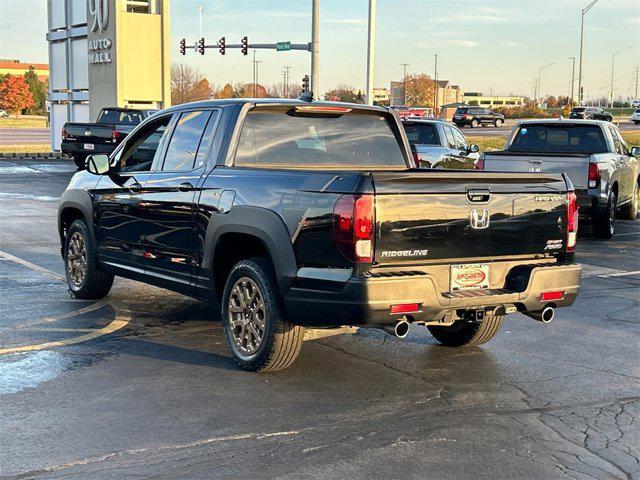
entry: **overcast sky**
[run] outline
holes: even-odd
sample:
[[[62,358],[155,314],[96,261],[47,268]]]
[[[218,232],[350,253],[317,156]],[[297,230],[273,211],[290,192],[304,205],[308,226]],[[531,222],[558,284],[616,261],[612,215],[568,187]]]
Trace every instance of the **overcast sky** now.
[[[571,63],[568,57],[578,55],[580,11],[589,1],[583,0],[378,0],[375,72],[375,85],[388,87],[390,80],[402,78],[402,63],[409,63],[409,73],[433,73],[435,52],[439,54],[439,77],[460,84],[464,90],[498,94],[531,94],[539,66],[556,62],[542,74],[542,94],[568,94],[571,77]],[[184,37],[193,42],[198,38],[198,5],[204,6],[203,33],[209,44],[224,35],[229,43],[239,43],[242,35],[248,35],[250,43],[285,41],[304,43],[310,39],[311,0],[173,0],[171,10],[172,61],[188,63],[198,68],[215,84],[252,81],[252,56],[243,57],[239,50],[231,50],[223,57],[214,49],[203,56],[190,52],[183,58],[178,51],[179,40]],[[612,52],[627,47],[633,48],[616,56],[615,83],[616,94],[633,95],[635,84],[635,66],[640,64],[640,0],[600,0],[586,16],[584,85],[590,94],[604,93],[610,80]],[[323,91],[341,83],[364,89],[366,60],[367,14],[368,0],[320,0],[320,86]],[[12,58],[46,63],[46,0],[0,0],[0,58]],[[286,52],[258,51],[260,83],[281,82],[283,66],[291,66],[292,81],[298,82],[309,69],[310,55],[305,52]]]

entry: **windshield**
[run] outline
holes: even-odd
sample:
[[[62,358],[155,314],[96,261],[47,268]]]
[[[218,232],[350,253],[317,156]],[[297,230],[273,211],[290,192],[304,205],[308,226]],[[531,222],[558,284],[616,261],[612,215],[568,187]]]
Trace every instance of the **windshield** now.
[[[330,115],[296,111],[295,107],[286,107],[286,109],[278,108],[255,109],[247,114],[239,140],[235,160],[235,165],[250,166],[282,166],[303,167],[307,166],[372,168],[379,167],[407,167],[399,141],[386,118],[377,112],[353,112],[340,115]]]
[[[143,116],[140,111],[122,110],[103,110],[97,123],[105,124],[126,125],[136,125],[142,122]]]
[[[440,144],[436,126],[432,124],[415,123],[413,124],[405,124],[404,126],[406,134],[411,145],[438,145]]]
[[[600,127],[595,125],[524,125],[519,128],[508,151],[525,152],[579,153],[600,153],[608,151],[607,145],[604,136]]]

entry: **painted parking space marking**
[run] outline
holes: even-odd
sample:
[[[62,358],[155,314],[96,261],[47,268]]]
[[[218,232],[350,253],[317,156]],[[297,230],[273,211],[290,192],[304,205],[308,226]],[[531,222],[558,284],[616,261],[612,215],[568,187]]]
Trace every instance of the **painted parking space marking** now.
[[[29,328],[46,323],[50,323],[75,317],[98,310],[110,304],[108,302],[102,301],[97,302],[82,308],[56,316],[46,317],[26,322],[12,328],[17,330]]]
[[[65,277],[52,271],[40,266],[0,250],[0,258],[22,266],[31,270],[36,271],[46,276],[60,281],[64,281]]]

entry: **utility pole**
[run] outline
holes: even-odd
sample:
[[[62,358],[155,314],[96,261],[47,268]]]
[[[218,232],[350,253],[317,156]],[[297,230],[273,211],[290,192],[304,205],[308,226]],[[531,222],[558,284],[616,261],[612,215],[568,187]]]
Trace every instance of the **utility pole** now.
[[[400,64],[404,67],[403,80],[403,105],[406,105],[407,96],[406,93],[406,87],[407,69],[408,63],[404,63]]]
[[[319,0],[312,0],[312,30],[311,53],[311,83],[310,88],[312,93],[315,98],[319,98],[318,62],[319,46]]]
[[[614,88],[614,69],[615,55],[616,55],[624,51],[631,49],[633,47],[628,47],[624,48],[612,53],[611,75],[610,92],[610,108],[613,108]]]
[[[594,0],[581,10],[581,22],[580,41],[579,64],[578,87],[578,93],[579,99],[578,104],[581,105],[583,97],[582,92],[583,52],[584,26],[584,17],[587,12],[596,4],[598,0]]]
[[[434,116],[436,116],[438,112],[438,95],[439,91],[438,78],[438,54],[434,54],[435,59],[434,74]]]
[[[548,64],[539,68],[539,71],[537,80],[537,84],[536,103],[538,99],[539,98],[537,97],[541,95],[541,74],[543,70],[547,68],[556,64],[556,61],[552,63]]]
[[[571,108],[573,108],[574,104],[574,93],[575,73],[575,64],[576,58],[574,57],[569,57],[570,60],[572,60],[572,66],[571,87],[570,91],[571,90],[569,103]]]
[[[289,88],[290,70],[293,68],[290,66],[285,66],[284,69],[285,78],[284,79],[284,91],[285,97],[288,97],[289,92]]]
[[[375,32],[376,0],[369,0],[368,25],[367,57],[367,67],[366,90],[366,101],[368,105],[373,105],[373,93],[374,61],[375,39]]]
[[[203,6],[198,4],[197,9],[199,13],[199,37],[197,38],[202,38],[203,33],[202,26],[202,18]]]
[[[263,63],[260,61],[256,60],[256,50],[253,50],[253,64],[254,86],[254,98],[257,98],[257,87],[259,82],[258,81],[258,73],[259,63]]]
[[[640,67],[638,66],[635,67],[636,71],[636,75],[635,90],[635,95],[634,100],[638,100],[639,99],[638,95],[639,89],[639,79]]]
[[[533,93],[534,101],[534,105],[537,106],[538,94],[538,79],[536,78],[534,78],[533,87]]]

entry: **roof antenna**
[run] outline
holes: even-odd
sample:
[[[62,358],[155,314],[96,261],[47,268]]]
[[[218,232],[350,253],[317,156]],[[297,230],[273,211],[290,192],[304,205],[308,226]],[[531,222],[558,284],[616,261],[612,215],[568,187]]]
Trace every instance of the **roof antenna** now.
[[[298,97],[296,98],[299,100],[311,103],[314,99],[313,97],[313,93],[310,91],[305,91]]]

